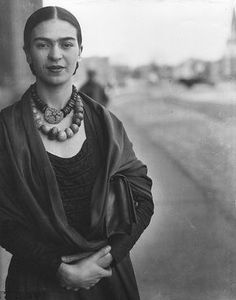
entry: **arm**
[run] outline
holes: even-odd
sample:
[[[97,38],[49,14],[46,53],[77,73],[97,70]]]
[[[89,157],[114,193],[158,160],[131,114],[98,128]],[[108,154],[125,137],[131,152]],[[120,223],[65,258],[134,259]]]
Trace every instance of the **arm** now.
[[[149,225],[154,208],[153,200],[145,195],[133,189],[132,191],[134,200],[138,203],[136,210],[137,219],[137,223],[133,225],[132,231],[130,235],[125,234],[115,235],[111,237],[109,243],[112,247],[111,252],[112,258],[113,256],[114,263],[118,263],[127,255],[139,238],[147,226]]]
[[[102,278],[111,276],[111,270],[109,267],[112,259],[110,253],[110,247],[106,247],[97,252],[77,261],[72,264],[62,262],[61,256],[63,252],[63,249],[53,245],[45,245],[35,239],[33,235],[17,223],[7,221],[4,225],[4,229],[1,230],[1,245],[8,251],[19,258],[24,263],[46,276],[52,276],[57,277],[61,285],[66,288],[76,290],[80,288],[84,288],[88,289],[97,283]]]
[[[107,268],[111,263],[113,264],[118,263],[127,255],[141,235],[150,222],[151,218],[153,214],[154,206],[152,198],[145,195],[133,189],[133,195],[134,201],[138,203],[136,211],[137,219],[137,223],[133,225],[132,231],[130,235],[125,234],[116,235],[112,236],[109,241],[109,245],[111,245],[111,249],[110,253],[111,255],[111,259],[107,265],[102,262],[101,261],[99,265],[103,267],[103,268]],[[62,261],[66,263],[76,263],[81,255],[75,254],[76,255],[66,256],[62,257]]]

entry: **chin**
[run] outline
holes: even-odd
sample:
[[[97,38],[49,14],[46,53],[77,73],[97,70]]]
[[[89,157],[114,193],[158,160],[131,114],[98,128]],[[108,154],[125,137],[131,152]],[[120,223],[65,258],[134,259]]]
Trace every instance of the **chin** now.
[[[51,74],[47,72],[44,71],[46,70],[42,70],[38,72],[38,75],[36,72],[36,79],[45,85],[50,86],[55,86],[64,85],[67,83],[73,82],[72,81],[73,76],[72,71],[74,70],[68,70],[60,74]]]
[[[72,81],[72,77],[67,78],[53,77],[55,78],[50,77],[52,78],[39,78],[39,80],[43,83],[48,86],[53,86],[66,85],[64,84],[68,83]]]

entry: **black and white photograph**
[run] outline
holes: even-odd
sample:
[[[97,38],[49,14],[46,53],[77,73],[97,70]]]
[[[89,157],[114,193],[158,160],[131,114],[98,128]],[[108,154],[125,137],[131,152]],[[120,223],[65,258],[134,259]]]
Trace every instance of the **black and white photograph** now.
[[[236,300],[236,0],[0,0],[0,261],[0,300]]]

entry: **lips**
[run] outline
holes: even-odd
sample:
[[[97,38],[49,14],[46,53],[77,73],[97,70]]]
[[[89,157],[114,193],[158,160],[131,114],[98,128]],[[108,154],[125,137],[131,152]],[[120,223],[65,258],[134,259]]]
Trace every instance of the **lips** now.
[[[53,66],[49,66],[46,68],[50,71],[55,72],[59,72],[63,70],[65,68],[63,66],[57,65],[51,65]]]

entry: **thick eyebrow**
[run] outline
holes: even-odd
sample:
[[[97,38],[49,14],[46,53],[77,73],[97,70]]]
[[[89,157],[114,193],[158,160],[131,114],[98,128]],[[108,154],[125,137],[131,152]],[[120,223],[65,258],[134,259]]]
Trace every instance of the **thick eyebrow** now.
[[[48,39],[50,38],[40,37],[36,37],[38,38],[34,38],[33,41],[33,42],[41,40],[39,41],[51,42],[55,40]],[[66,37],[60,38],[57,40],[56,41],[61,41],[59,42],[63,41],[67,41],[69,40],[76,41],[76,38],[72,37],[68,37],[70,36]]]

